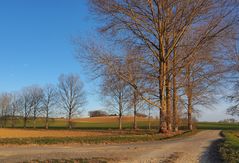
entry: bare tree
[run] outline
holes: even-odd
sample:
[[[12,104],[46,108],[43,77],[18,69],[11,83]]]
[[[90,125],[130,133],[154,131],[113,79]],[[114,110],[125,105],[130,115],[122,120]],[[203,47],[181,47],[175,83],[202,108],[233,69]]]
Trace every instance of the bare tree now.
[[[28,127],[27,126],[27,121],[32,111],[32,109],[30,105],[30,102],[31,98],[30,100],[31,96],[30,98],[29,87],[28,89],[27,87],[23,89],[21,93],[20,100],[21,100],[21,104],[20,106],[23,114],[24,128]]]
[[[128,88],[126,83],[115,76],[110,75],[106,75],[103,80],[104,80],[102,85],[101,86],[102,90],[101,92],[106,98],[105,102],[106,100],[107,108],[108,106],[111,110],[110,111],[117,114],[118,116],[118,127],[121,131],[122,127],[122,117],[124,113],[128,108],[127,106],[128,104],[129,99],[128,98]]]
[[[229,107],[227,110],[227,114],[234,116],[239,116],[239,90],[238,92],[239,88],[239,84],[237,84],[239,83],[235,84],[233,93],[229,96],[227,97],[230,101],[231,102],[233,103],[233,106]]]
[[[11,103],[11,94],[7,93],[3,93],[2,95],[1,93],[0,99],[1,115],[1,125],[2,129],[4,127],[6,127],[8,115]]]
[[[31,86],[29,87],[28,88],[29,93],[30,97],[30,106],[32,110],[33,118],[33,128],[36,128],[36,122],[37,118],[41,112],[41,103],[44,95],[43,93],[43,89],[37,86]]]
[[[57,95],[56,88],[52,85],[48,85],[43,89],[44,97],[43,95],[42,105],[42,109],[45,116],[45,128],[48,129],[49,123],[49,115],[52,111],[53,108],[56,104],[57,99]]]
[[[194,37],[193,44],[188,54],[178,57],[185,61],[197,50],[211,41],[214,37],[221,37],[221,34],[227,32],[231,33],[231,30],[237,22],[236,14],[235,10],[238,6],[238,2],[233,0],[226,0],[218,1],[204,0],[192,1],[182,0],[156,1],[150,0],[146,1],[124,0],[91,0],[90,3],[94,13],[101,18],[105,18],[105,25],[101,28],[101,32],[110,34],[118,44],[120,40],[128,48],[141,49],[141,63],[145,68],[144,79],[152,84],[146,84],[147,88],[141,88],[132,81],[123,73],[119,72],[117,68],[114,69],[116,74],[135,89],[142,99],[154,106],[160,109],[160,132],[167,132],[170,128],[171,119],[170,112],[170,84],[172,79],[168,74],[172,63],[171,61],[174,57],[175,49],[180,46],[184,46],[183,42],[188,33],[195,33],[198,37]],[[96,63],[102,64],[112,68],[115,64],[115,57],[118,58],[118,55],[103,52],[100,56],[96,56],[99,52],[91,56]],[[150,100],[147,97],[148,93],[155,97]],[[176,108],[173,108],[173,114],[176,114]],[[176,99],[175,93],[172,99]],[[174,101],[173,107],[177,106]],[[175,126],[177,121],[173,121]],[[173,128],[177,129],[177,125]],[[177,92],[174,87],[174,92]],[[101,61],[95,61],[99,59]]]
[[[11,122],[11,124],[14,129],[15,126],[17,113],[18,115],[20,112],[20,110],[21,100],[18,93],[17,92],[13,92],[15,93],[12,93],[12,98],[10,110]]]
[[[21,95],[20,100],[21,105],[20,106],[23,113],[24,121],[24,128],[26,128],[27,121],[30,117],[32,114],[33,120],[33,126],[35,129],[36,125],[36,120],[39,114],[40,114],[40,110],[41,106],[40,105],[42,100],[43,94],[43,92],[41,88],[37,86],[28,86],[30,87],[25,87],[22,91]]]
[[[141,79],[142,77],[142,73],[143,71],[141,65],[140,67],[140,62],[139,58],[133,53],[137,53],[136,49],[135,51],[130,50],[132,51],[129,51],[124,60],[122,74],[123,72],[131,82],[135,84],[133,85],[141,86],[143,83]],[[142,103],[142,100],[137,90],[132,87],[129,87],[132,89],[129,89],[130,94],[129,95],[129,101],[130,107],[133,107],[133,115],[134,119],[133,124],[133,129],[137,129],[137,113],[141,106],[142,106],[141,101]]]
[[[236,44],[232,50],[232,52],[229,57],[228,59],[230,64],[229,64],[228,68],[229,72],[229,82],[232,82],[233,84],[233,89],[231,95],[227,96],[227,98],[232,104],[232,106],[227,109],[227,114],[234,116],[239,116],[239,51],[237,47],[237,42]]]
[[[83,107],[86,102],[86,98],[85,94],[83,90],[83,84],[81,81],[79,76],[71,74],[67,75],[62,74],[59,78],[58,88],[59,94],[59,102],[62,107],[66,112],[68,119],[68,126],[70,130],[73,126],[72,125],[72,117],[78,114],[79,114],[80,110],[79,109]]]

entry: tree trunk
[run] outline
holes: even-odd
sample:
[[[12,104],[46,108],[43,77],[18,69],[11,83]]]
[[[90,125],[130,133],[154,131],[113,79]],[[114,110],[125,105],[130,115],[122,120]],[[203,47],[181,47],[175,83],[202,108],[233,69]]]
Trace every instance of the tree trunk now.
[[[68,129],[72,129],[71,114],[71,111],[69,111],[68,120]]]
[[[192,122],[192,97],[190,94],[188,97],[188,129],[191,130],[193,129]]]
[[[192,86],[190,72],[191,72],[190,65],[190,63],[187,67],[187,73],[186,71],[187,79],[187,86],[186,91],[188,102],[188,129],[191,130],[193,129],[192,122]]]
[[[166,114],[166,107],[165,90],[165,86],[166,76],[165,69],[166,71],[166,66],[165,62],[161,62],[160,67],[160,79],[159,83],[160,89],[160,107],[161,105],[160,112],[160,121],[159,121],[160,123],[159,132],[164,133],[168,132],[167,131]]]
[[[150,107],[149,107],[148,120],[148,129],[151,130],[151,116]]]
[[[166,77],[167,75],[166,82],[166,107],[167,117],[166,115],[167,119],[166,118],[167,122],[167,127],[168,131],[172,131],[172,119],[171,115],[172,117],[171,112],[171,89],[170,91],[171,87],[170,77],[169,70],[169,61],[167,61],[166,64],[166,74],[167,72]]]
[[[45,129],[48,129],[48,109],[47,109],[45,122]]]
[[[35,129],[36,128],[36,124],[37,112],[35,111],[37,111],[35,106],[34,105],[34,109],[33,112],[34,110],[33,121],[33,128]]]
[[[173,103],[173,128],[174,132],[177,132],[178,130],[178,109],[177,105],[178,101],[177,92],[177,86],[176,79],[177,81],[176,76],[177,78],[176,69],[176,62],[177,58],[176,51],[174,51],[173,62],[173,80],[172,78],[173,84],[172,83],[173,91],[173,99],[172,97]]]
[[[137,95],[135,90],[134,92],[134,96],[133,103],[134,113],[134,117],[133,128],[134,130],[137,129],[137,120],[136,122],[137,114]]]
[[[15,126],[15,119],[14,121],[15,117],[14,112],[11,117],[11,125],[13,129]]]
[[[122,130],[122,116],[123,115],[119,114],[119,130]]]
[[[7,127],[6,126],[7,119],[6,114],[6,108],[4,108],[3,115],[3,128]]]
[[[26,128],[26,125],[27,119],[25,115],[24,120],[24,128]]]
[[[123,103],[122,99],[121,92],[119,95],[119,116],[118,120],[119,120],[118,126],[119,130],[122,130],[122,114],[123,110],[122,101]]]
[[[176,79],[173,79],[173,128],[176,133],[178,130],[178,109],[177,105],[178,101],[176,84],[176,80],[175,82]]]
[[[24,106],[24,128],[26,128],[27,116],[27,106],[25,101]]]
[[[36,126],[36,118],[34,116],[33,121],[33,127],[35,130]]]
[[[2,113],[1,118],[1,128],[3,128],[4,124],[3,126],[4,114],[4,112],[2,108],[2,112],[1,115]]]

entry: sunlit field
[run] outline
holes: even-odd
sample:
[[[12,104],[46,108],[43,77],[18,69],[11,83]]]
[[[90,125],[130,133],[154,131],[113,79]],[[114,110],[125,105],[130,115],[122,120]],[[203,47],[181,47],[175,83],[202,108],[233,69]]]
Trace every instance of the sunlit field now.
[[[137,117],[138,130],[132,130],[133,121],[133,117],[129,117],[125,116],[127,117],[123,117],[123,130],[118,130],[118,117],[107,117],[85,118],[79,118],[73,120],[73,129],[67,129],[68,125],[67,120],[62,118],[50,119],[49,126],[48,130],[44,129],[44,119],[40,118],[37,119],[36,128],[32,128],[33,125],[31,120],[28,121],[27,128],[23,128],[23,119],[17,119],[15,128],[11,128],[11,121],[7,121],[7,128],[0,128],[0,144],[44,144],[81,143],[85,144],[112,143],[118,143],[135,142],[148,141],[159,140],[177,136],[191,134],[191,132],[181,131],[174,133],[162,134],[158,134],[158,119],[151,119],[151,128],[152,129],[148,130],[148,118]]]
[[[72,120],[73,122],[73,128],[76,129],[117,129],[118,127],[118,117],[113,116],[111,117],[105,117],[85,118],[80,118]],[[65,129],[69,126],[68,125],[67,119],[61,118],[50,118],[49,121],[49,129]],[[133,117],[123,117],[122,124],[122,125],[124,129],[128,129],[132,128],[133,124]],[[143,129],[147,129],[148,127],[148,118],[146,118],[138,117],[137,120],[138,128]],[[36,128],[44,128],[45,126],[45,119],[43,118],[38,118],[36,121]],[[20,118],[15,121],[15,128],[23,128],[23,119]],[[152,119],[150,123],[152,128],[158,128],[158,124],[159,124],[158,120],[154,119]],[[28,120],[27,124],[27,128],[32,128],[33,126],[33,122],[32,120]],[[11,121],[9,120],[8,119],[6,127],[11,127]]]
[[[113,130],[118,129],[118,117],[116,116],[108,116],[106,117],[99,117],[85,118],[81,118],[73,119],[72,121],[73,125],[73,129],[98,130]],[[239,130],[239,124],[237,123],[229,123],[209,122],[195,122],[194,125],[196,129],[208,130],[212,129],[213,130]],[[66,129],[68,128],[68,124],[67,119],[63,118],[49,118],[49,129]],[[133,127],[133,117],[129,116],[124,116],[122,119],[122,125],[123,129],[132,129]],[[138,129],[148,129],[149,125],[149,119],[147,118],[141,117],[137,117],[137,123]],[[36,123],[36,128],[39,129],[44,129],[45,127],[45,119],[43,118],[37,118]],[[150,125],[151,129],[158,129],[159,124],[159,120],[157,119],[150,119]],[[14,128],[23,128],[23,118],[19,118],[14,121],[16,122],[15,123]],[[181,120],[180,123],[180,129],[182,130],[186,130],[187,128],[187,124],[186,120]],[[33,128],[33,122],[30,118],[27,122],[27,128]],[[12,122],[11,120],[7,120],[6,124],[6,128],[12,128]]]

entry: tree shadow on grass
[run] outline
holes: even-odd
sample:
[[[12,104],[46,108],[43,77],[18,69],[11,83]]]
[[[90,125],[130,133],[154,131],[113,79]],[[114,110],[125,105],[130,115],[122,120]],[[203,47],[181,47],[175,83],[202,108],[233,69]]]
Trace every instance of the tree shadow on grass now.
[[[221,139],[218,139],[212,142],[211,144],[207,149],[200,157],[199,162],[202,163],[223,163],[223,159],[222,159],[220,154],[219,151],[220,145],[223,141],[222,137]]]

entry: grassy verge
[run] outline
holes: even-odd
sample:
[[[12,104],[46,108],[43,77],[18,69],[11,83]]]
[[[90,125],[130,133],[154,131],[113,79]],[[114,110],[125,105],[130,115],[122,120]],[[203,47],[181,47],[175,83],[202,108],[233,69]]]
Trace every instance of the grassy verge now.
[[[36,144],[40,145],[59,144],[67,144],[71,143],[88,144],[103,144],[120,143],[139,142],[150,141],[154,141],[166,139],[174,137],[187,136],[193,134],[193,133],[188,131],[184,131],[182,132],[171,134],[156,134],[130,135],[124,135],[104,136],[98,136],[78,137],[47,137],[27,138],[4,138],[0,139],[0,145],[7,145],[12,144],[19,145]]]
[[[221,155],[225,162],[232,163],[238,163],[239,161],[239,131],[223,131],[222,134],[224,137],[225,138],[223,143],[221,145],[219,150]]]

